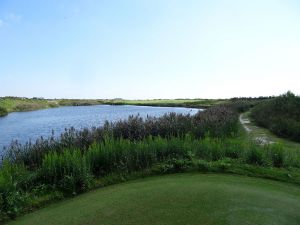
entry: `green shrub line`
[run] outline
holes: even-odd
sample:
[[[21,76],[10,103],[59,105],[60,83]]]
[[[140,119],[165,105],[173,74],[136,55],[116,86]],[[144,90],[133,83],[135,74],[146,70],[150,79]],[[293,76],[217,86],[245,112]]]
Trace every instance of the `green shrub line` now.
[[[48,202],[88,191],[94,188],[124,181],[135,177],[194,171],[207,172],[229,173],[260,177],[300,184],[300,156],[298,152],[285,151],[282,145],[276,144],[262,146],[235,137],[227,138],[216,138],[206,137],[199,139],[189,135],[182,137],[172,137],[168,138],[156,137],[149,137],[143,140],[133,141],[128,139],[107,137],[100,143],[94,143],[84,152],[74,148],[67,148],[60,152],[48,152],[43,158],[41,166],[35,170],[30,170],[23,164],[15,164],[5,160],[0,171],[0,202],[2,218],[13,218],[18,215],[27,212]]]
[[[275,134],[281,137],[288,138],[294,141],[300,142],[300,96],[297,96],[290,92],[288,92],[280,96],[261,103],[255,106],[251,111],[251,116],[254,121],[260,126],[264,127],[268,129]]]

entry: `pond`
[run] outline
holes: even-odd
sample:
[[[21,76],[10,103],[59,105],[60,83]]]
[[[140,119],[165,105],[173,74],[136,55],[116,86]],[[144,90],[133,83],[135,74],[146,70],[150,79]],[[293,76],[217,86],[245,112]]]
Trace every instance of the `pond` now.
[[[8,146],[12,140],[17,140],[21,143],[24,143],[30,140],[34,141],[41,136],[46,137],[50,137],[53,131],[56,136],[60,135],[66,128],[74,127],[78,129],[102,126],[106,120],[113,122],[122,119],[126,119],[131,115],[139,115],[144,118],[148,115],[158,117],[171,112],[187,114],[194,114],[200,110],[198,109],[171,107],[160,107],[138,106],[120,105],[122,106],[100,105],[96,105],[94,106],[74,106],[54,108],[28,112],[14,112],[4,117],[0,117],[0,154],[3,150],[3,147]]]

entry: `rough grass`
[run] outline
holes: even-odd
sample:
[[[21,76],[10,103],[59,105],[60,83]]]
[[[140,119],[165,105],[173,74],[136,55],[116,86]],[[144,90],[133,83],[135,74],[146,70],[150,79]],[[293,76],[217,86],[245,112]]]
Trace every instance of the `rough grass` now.
[[[130,100],[116,99],[114,100],[107,100],[104,102],[105,104],[122,105],[133,105],[154,106],[158,106],[179,107],[185,107],[202,108],[206,108],[211,106],[220,104],[224,104],[228,102],[228,100],[224,99],[163,99],[143,100]]]
[[[25,98],[7,97],[3,97],[5,98],[0,98],[0,107],[4,108],[8,113],[11,112],[16,112],[29,111],[41,109],[45,108],[56,107],[58,106],[56,102],[54,101],[53,101],[42,99],[32,98],[34,99]]]
[[[179,107],[183,107],[204,108],[209,107],[214,105],[223,104],[229,100],[217,99],[168,99],[146,100],[130,100],[116,99],[112,100],[94,99],[53,99],[53,100],[38,98],[32,98],[10,97],[0,97],[0,106],[3,110],[3,113],[0,112],[0,116],[3,116],[11,112],[18,112],[29,111],[47,108],[63,106],[86,106],[103,104],[120,105],[138,105],[142,106]]]
[[[214,224],[222,225],[229,224],[234,225],[247,224],[266,225],[270,224],[293,225],[299,224],[300,218],[300,187],[279,182],[261,179],[227,175],[207,174],[179,174],[149,178],[106,187],[51,206],[19,218],[9,223],[11,225],[36,224],[51,225],[55,224],[66,225],[77,225],[82,224],[97,225],[140,224],[147,225],[157,224],[166,225],[187,224],[192,225],[205,224],[209,225]]]
[[[87,106],[103,104],[103,101],[101,100],[85,99],[61,99],[63,100],[58,100],[58,104],[61,106]]]

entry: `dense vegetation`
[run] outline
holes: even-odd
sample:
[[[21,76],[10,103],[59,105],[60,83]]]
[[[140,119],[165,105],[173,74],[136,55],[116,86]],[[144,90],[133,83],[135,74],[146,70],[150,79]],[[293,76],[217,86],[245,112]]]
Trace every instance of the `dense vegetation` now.
[[[8,110],[7,112],[6,108],[0,106],[0,116],[4,116],[8,114]]]
[[[287,92],[287,93],[280,96],[263,102],[254,107],[252,111],[251,116],[258,125],[265,127],[272,131],[275,134],[281,137],[289,138],[289,139],[300,142],[300,97],[295,95],[291,92]]]
[[[92,188],[122,181],[137,176],[141,176],[188,171],[221,172],[244,174],[271,178],[300,184],[300,152],[286,151],[280,144],[260,146],[254,143],[246,141],[237,136],[239,131],[238,114],[230,106],[215,106],[193,116],[171,113],[159,118],[150,117],[143,119],[138,116],[133,116],[125,120],[112,123],[106,122],[103,127],[81,130],[69,129],[57,139],[53,137],[46,139],[42,138],[33,143],[22,145],[15,142],[7,149],[8,154],[3,162],[0,172],[0,200],[1,218],[14,217],[19,214],[40,206],[49,201],[84,192]]]
[[[28,98],[10,97],[2,97],[4,98],[0,98],[0,108],[3,108],[7,113],[11,112],[30,111],[45,108],[57,107],[58,106],[56,102],[55,101],[51,101],[40,98]],[[2,116],[5,115],[7,114],[3,114]],[[0,117],[1,115],[1,113],[0,112]]]
[[[247,143],[235,138],[227,138],[223,139],[206,137],[202,139],[196,139],[188,135],[183,138],[175,137],[170,138],[152,137],[138,141],[131,141],[127,139],[106,138],[102,143],[93,143],[85,152],[75,148],[66,148],[60,152],[52,151],[43,156],[41,164],[35,169],[30,169],[23,163],[12,163],[6,160],[1,168],[0,175],[1,208],[2,218],[8,217],[14,217],[20,213],[30,210],[52,200],[84,192],[92,188],[122,181],[129,179],[133,176],[141,176],[189,171],[236,173],[269,178],[300,184],[300,157],[299,152],[287,152],[279,145],[259,146],[253,143]]]
[[[249,110],[260,103],[266,100],[274,98],[271,95],[270,97],[266,97],[250,98],[252,97],[247,98],[243,97],[239,98],[232,98],[228,101],[226,102],[226,106],[227,105],[233,108],[238,112],[242,113],[247,111]]]
[[[87,106],[103,104],[104,102],[103,100],[99,100],[85,99],[87,100],[83,99],[60,99],[62,100],[58,100],[59,107],[60,106]]]

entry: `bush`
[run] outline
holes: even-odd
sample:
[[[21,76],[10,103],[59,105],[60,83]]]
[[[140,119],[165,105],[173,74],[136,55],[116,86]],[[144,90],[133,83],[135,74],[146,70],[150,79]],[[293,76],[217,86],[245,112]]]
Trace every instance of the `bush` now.
[[[86,157],[82,155],[80,151],[76,149],[67,149],[60,154],[53,152],[49,153],[45,156],[40,169],[40,176],[42,181],[46,184],[52,184],[56,186],[60,189],[67,193],[75,194],[79,192],[82,192],[90,188],[92,179],[89,162],[87,162]]]
[[[271,144],[273,145],[269,145],[267,150],[269,155],[269,157],[271,160],[272,165],[275,167],[283,167],[285,162],[284,156],[285,154],[283,148],[284,147],[280,144]]]
[[[7,161],[5,161],[1,167],[0,174],[0,211],[5,214],[2,216],[8,216],[11,218],[15,218],[21,211],[28,200],[28,196],[23,189],[26,184],[26,180],[28,173],[23,166],[15,165],[17,164],[12,164]]]
[[[240,113],[245,112],[252,108],[263,101],[267,99],[271,99],[273,97],[260,97],[258,98],[234,98],[230,99],[230,101],[226,104],[228,105],[235,109],[236,111]]]
[[[211,170],[211,166],[210,163],[206,162],[208,161],[202,160],[198,160],[197,165],[199,171],[204,172],[209,172]]]
[[[246,162],[250,164],[263,165],[263,154],[262,149],[256,146],[250,146],[250,149],[246,151],[246,155],[245,158]]]
[[[288,138],[295,141],[300,141],[300,96],[295,96],[292,92],[288,92],[280,96],[261,103],[254,107],[251,113],[251,116],[258,125],[268,128],[271,131],[278,136]]]
[[[0,106],[0,116],[4,116],[8,114],[8,112],[6,108]]]

